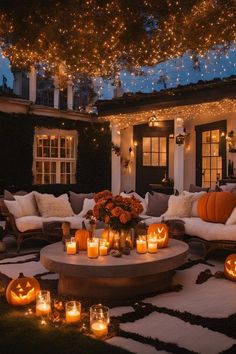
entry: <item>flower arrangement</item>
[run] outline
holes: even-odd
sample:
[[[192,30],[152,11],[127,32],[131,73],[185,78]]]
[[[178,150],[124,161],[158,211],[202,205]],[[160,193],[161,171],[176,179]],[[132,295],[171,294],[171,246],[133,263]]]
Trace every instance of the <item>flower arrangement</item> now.
[[[114,230],[125,230],[129,229],[133,227],[140,221],[139,214],[143,211],[143,207],[140,201],[136,198],[134,196],[130,197],[123,197],[118,195],[114,196],[109,190],[104,190],[104,191],[97,193],[94,198],[96,203],[92,211],[92,215],[98,220],[102,221],[110,226]]]

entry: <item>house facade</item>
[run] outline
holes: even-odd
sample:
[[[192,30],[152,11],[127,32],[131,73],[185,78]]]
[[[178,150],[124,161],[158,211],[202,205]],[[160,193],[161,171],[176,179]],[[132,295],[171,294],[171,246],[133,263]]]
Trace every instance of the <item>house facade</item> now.
[[[236,157],[234,146],[236,126],[236,80],[232,78],[224,81],[218,80],[211,82],[193,85],[153,94],[138,94],[113,100],[109,103],[104,101],[97,104],[100,115],[112,123],[112,141],[122,148],[118,157],[113,153],[113,167],[112,171],[113,189],[129,191],[135,190],[143,196],[147,190],[153,189],[151,184],[160,184],[163,179],[167,177],[174,181],[174,186],[179,192],[189,189],[190,183],[206,188],[214,189],[217,182],[227,178],[232,179],[235,173]]]

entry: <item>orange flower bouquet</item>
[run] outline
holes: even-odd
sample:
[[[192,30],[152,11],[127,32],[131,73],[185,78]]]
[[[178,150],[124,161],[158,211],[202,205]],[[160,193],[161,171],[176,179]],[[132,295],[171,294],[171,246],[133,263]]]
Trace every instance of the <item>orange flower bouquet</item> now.
[[[109,225],[111,229],[118,231],[123,230],[127,230],[133,228],[140,220],[139,215],[143,211],[143,207],[140,201],[136,198],[134,196],[130,197],[123,197],[118,195],[114,196],[109,190],[104,190],[104,191],[97,193],[94,198],[96,203],[93,209],[92,213],[94,217],[98,220],[103,221],[104,223]]]

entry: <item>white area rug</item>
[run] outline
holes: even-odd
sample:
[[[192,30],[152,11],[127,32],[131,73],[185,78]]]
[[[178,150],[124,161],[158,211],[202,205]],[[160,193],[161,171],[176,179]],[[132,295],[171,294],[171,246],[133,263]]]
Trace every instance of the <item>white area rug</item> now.
[[[116,323],[116,335],[106,341],[110,344],[123,348],[132,353],[143,354],[164,354],[169,353],[190,354],[194,353],[209,354],[215,354],[222,353],[227,354],[236,353],[236,284],[222,277],[218,278],[214,276],[215,272],[223,270],[223,262],[212,261],[205,263],[195,261],[188,264],[184,269],[176,271],[173,281],[174,288],[167,292],[142,299],[124,302],[121,306],[110,308],[111,323]],[[53,280],[58,278],[57,274],[50,273],[40,264],[38,253],[0,260],[0,272],[10,278],[18,276],[20,271],[27,275],[36,275],[42,279]],[[200,274],[204,276],[200,284],[196,282]]]

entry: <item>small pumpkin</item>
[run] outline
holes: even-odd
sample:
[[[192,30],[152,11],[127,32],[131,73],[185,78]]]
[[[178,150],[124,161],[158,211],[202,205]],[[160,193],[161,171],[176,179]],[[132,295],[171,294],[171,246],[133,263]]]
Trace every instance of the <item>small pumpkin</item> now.
[[[157,238],[157,248],[162,248],[167,247],[169,240],[169,231],[167,225],[163,223],[156,223],[149,225],[147,233],[149,234],[147,235],[154,234]]]
[[[87,239],[91,237],[91,232],[86,229],[85,226],[84,221],[82,225],[83,228],[76,231],[75,236],[76,243],[77,245],[77,249],[81,251],[83,251],[87,250]]]
[[[36,293],[40,290],[40,286],[39,283],[36,278],[32,277],[27,277],[22,273],[20,273],[18,278],[14,279],[11,280],[7,287],[6,292],[6,298],[9,304],[15,306],[21,306],[29,304],[32,302],[34,302],[36,297]]]
[[[227,278],[231,280],[236,281],[236,254],[230,254],[226,259],[224,265],[224,273]]]
[[[199,198],[197,207],[199,216],[202,220],[211,222],[220,223],[225,223],[231,214],[233,210],[236,205],[236,197],[233,193],[227,192],[211,192],[205,194]]]

